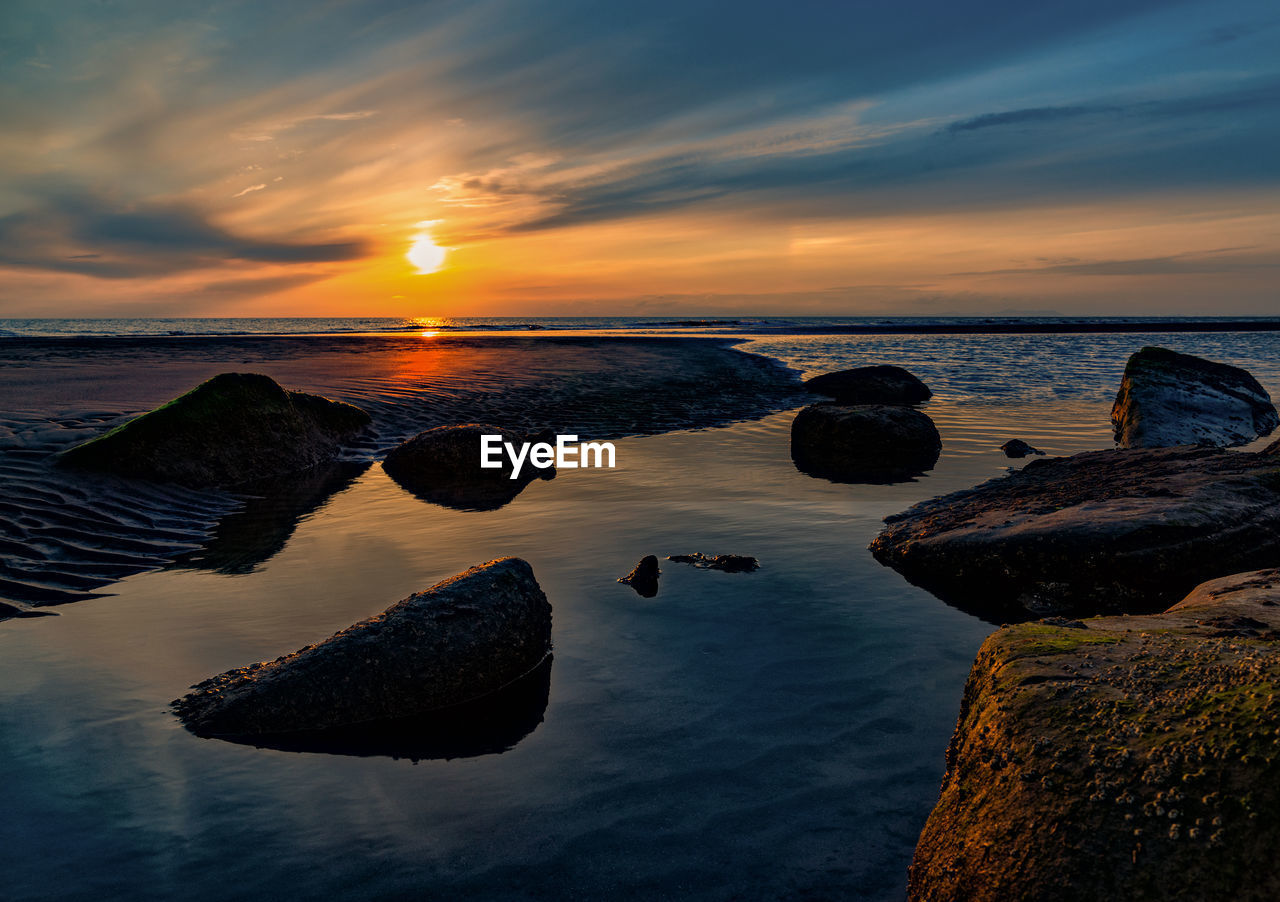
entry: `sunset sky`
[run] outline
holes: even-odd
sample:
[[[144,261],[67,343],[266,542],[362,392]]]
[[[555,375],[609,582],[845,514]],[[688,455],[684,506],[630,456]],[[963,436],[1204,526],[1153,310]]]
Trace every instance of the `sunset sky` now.
[[[359,316],[812,313],[1280,314],[1280,9],[1273,0],[1163,3],[1136,0],[832,2],[578,2],[147,2],[4,0],[0,23],[0,316],[295,315]]]

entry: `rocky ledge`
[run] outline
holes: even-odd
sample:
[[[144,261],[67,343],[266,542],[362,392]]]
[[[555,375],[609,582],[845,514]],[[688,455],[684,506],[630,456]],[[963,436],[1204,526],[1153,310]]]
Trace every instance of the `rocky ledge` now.
[[[1238,574],[1201,585],[1164,614],[1019,624],[999,630],[983,644],[969,677],[938,803],[921,834],[910,871],[911,900],[1231,900],[1280,899],[1280,871],[1272,865],[1280,838],[1280,569]]]
[[[286,390],[269,377],[257,374],[225,373],[212,378],[183,395],[96,438],[59,454],[59,464],[122,476],[174,483],[197,489],[235,486],[298,472],[335,460],[344,444],[359,435],[370,423],[369,415],[357,407],[310,394]]]
[[[1151,612],[1165,609],[1201,581],[1280,563],[1280,454],[1273,449],[1259,453],[1230,452],[1203,446],[1163,449],[1089,452],[1065,458],[1036,459],[1019,471],[975,487],[923,502],[886,520],[886,527],[869,546],[877,559],[944,600],[997,621],[1065,613],[1082,614]]]
[[[526,561],[508,557],[477,566],[399,602],[382,613],[354,625],[321,642],[272,661],[229,671],[195,685],[191,693],[172,703],[182,722],[197,735],[242,737],[322,730],[442,711],[491,696],[536,669],[551,652],[551,608]]]

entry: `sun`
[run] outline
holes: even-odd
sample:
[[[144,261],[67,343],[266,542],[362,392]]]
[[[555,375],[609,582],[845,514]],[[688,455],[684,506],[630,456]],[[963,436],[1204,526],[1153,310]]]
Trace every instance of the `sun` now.
[[[429,233],[423,232],[417,236],[407,253],[407,259],[416,267],[419,274],[429,274],[437,272],[442,266],[446,258],[447,250],[435,244]]]

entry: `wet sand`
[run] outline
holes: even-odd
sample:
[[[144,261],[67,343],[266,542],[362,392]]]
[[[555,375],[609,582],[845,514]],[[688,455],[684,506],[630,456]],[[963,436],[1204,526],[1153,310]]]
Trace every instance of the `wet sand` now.
[[[423,429],[462,422],[480,422],[529,431],[546,428],[595,440],[715,425],[760,415],[795,402],[798,394],[792,374],[772,361],[732,349],[729,341],[659,338],[475,338],[402,336],[7,339],[0,346],[0,478],[7,488],[0,509],[0,595],[10,614],[102,595],[116,578],[166,565],[205,566],[224,572],[247,571],[280,549],[296,522],[341,488],[388,448]],[[227,371],[263,372],[289,388],[320,393],[359,405],[375,417],[372,435],[350,451],[352,460],[329,470],[249,488],[239,497],[64,472],[51,466],[52,455],[182,393],[210,376]]]

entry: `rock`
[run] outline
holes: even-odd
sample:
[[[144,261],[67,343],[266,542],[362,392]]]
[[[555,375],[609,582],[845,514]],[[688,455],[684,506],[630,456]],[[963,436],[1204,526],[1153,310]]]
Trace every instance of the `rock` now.
[[[658,591],[658,580],[660,572],[658,559],[653,555],[647,555],[641,559],[635,567],[627,576],[618,578],[617,582],[630,585],[641,597],[651,598],[655,597]]]
[[[1033,447],[1024,441],[1019,439],[1011,439],[1001,446],[1001,450],[1005,453],[1006,457],[1013,459],[1022,458],[1032,455],[1044,455],[1045,452]]]
[[[495,510],[510,502],[530,483],[537,479],[552,479],[555,475],[554,468],[539,469],[525,460],[517,478],[511,478],[514,469],[505,453],[501,456],[502,468],[488,469],[481,467],[481,435],[500,434],[504,443],[554,442],[554,436],[545,431],[530,436],[486,424],[465,424],[439,427],[421,433],[389,451],[382,467],[399,485],[424,500],[444,506],[464,510]]]
[[[915,902],[1110,899],[1141,900],[1280,899],[1280,870],[1271,865],[1280,837],[1280,761],[1276,728],[1280,707],[1280,569],[1238,574],[1202,585],[1162,615],[1087,619],[1082,629],[1033,622],[1000,629],[982,645],[968,680],[939,800],[919,837],[909,875],[909,898]],[[1248,640],[1222,636],[1214,623],[1243,623]]]
[[[1228,447],[1245,444],[1273,432],[1280,420],[1268,394],[1252,375],[1243,369],[1156,347],[1146,347],[1130,357],[1111,413],[1116,441],[1121,448],[1144,448],[1202,444]]]
[[[932,469],[940,455],[941,439],[931,419],[920,411],[904,406],[874,405],[846,406],[825,403],[808,406],[797,414],[791,429],[791,455],[797,469],[809,475],[841,482],[888,482],[905,480]]]
[[[753,572],[759,568],[759,563],[757,559],[749,556],[730,554],[722,554],[711,556],[698,552],[693,554],[668,556],[668,561],[688,563],[698,568],[705,569],[719,570],[725,572]]]
[[[1232,452],[1200,446],[1127,451],[1103,451],[1032,461],[1019,471],[972,488],[929,500],[886,519],[886,527],[869,546],[875,558],[944,600],[998,622],[1057,613],[1091,614],[1159,611],[1203,580],[1280,563],[1280,454]]]
[[[931,391],[922,381],[905,369],[891,365],[873,365],[835,372],[814,377],[804,382],[805,388],[811,392],[832,397],[837,404],[850,405],[884,404],[891,405],[911,405],[927,401],[932,395]]]
[[[61,453],[57,461],[63,465],[129,477],[176,483],[193,488],[229,487],[274,476],[298,472],[336,459],[343,444],[359,435],[370,424],[370,416],[355,406],[282,388],[268,376],[226,372],[212,378],[183,395],[96,438]]]
[[[380,614],[352,626],[319,643],[273,661],[226,672],[194,686],[192,693],[172,703],[183,723],[196,734],[250,736],[317,730],[429,713],[487,697],[535,669],[551,652],[551,608],[528,563],[517,558],[503,558],[471,569],[401,601]]]

